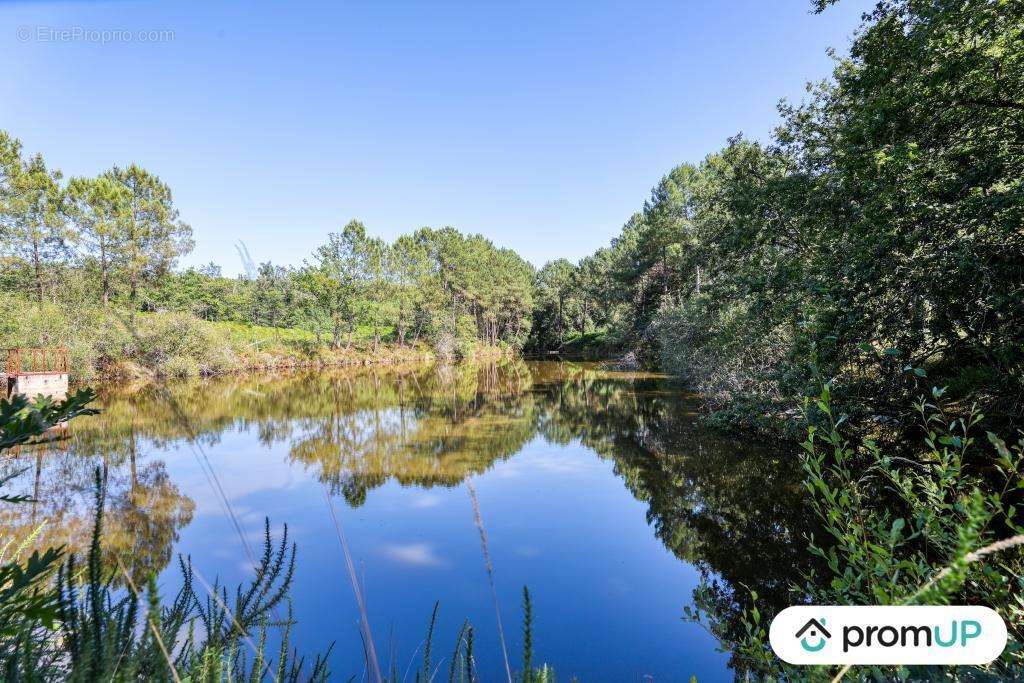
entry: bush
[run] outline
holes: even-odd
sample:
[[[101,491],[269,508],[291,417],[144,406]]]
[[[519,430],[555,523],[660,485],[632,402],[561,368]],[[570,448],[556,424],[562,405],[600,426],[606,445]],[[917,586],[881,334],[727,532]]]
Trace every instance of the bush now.
[[[0,297],[0,346],[6,348],[22,346],[35,347],[63,347],[68,350],[69,360],[77,379],[93,378],[101,368],[101,358],[97,350],[103,346],[102,340],[116,334],[116,327],[104,319],[103,310],[93,306],[61,306],[47,302],[41,306],[13,296]]]
[[[1015,503],[1024,492],[1024,438],[1011,446],[989,431],[984,440],[975,439],[983,415],[972,409],[956,418],[944,400],[944,390],[936,388],[915,406],[924,434],[922,446],[910,453],[891,454],[871,440],[852,441],[844,433],[847,419],[833,407],[831,385],[825,384],[816,397],[805,402],[808,436],[802,445],[805,482],[811,505],[826,534],[821,538],[811,538],[808,551],[822,560],[823,572],[811,572],[804,585],[790,587],[796,601],[822,605],[913,605],[982,604],[997,610],[1007,624],[1009,642],[1001,658],[979,671],[963,667],[965,679],[1021,680],[1024,675],[1024,531]],[[757,678],[805,678],[809,670],[792,670],[775,657],[767,643],[767,625],[772,617],[753,609],[745,614],[745,637],[727,644]],[[865,673],[852,679],[888,680],[956,678],[940,667]],[[705,613],[690,616],[698,621],[708,615],[711,631],[723,636],[722,623],[709,605]]]
[[[137,344],[137,359],[144,365],[165,376],[188,376],[218,374],[238,368],[240,361],[224,335],[219,334],[211,324],[184,313],[155,313],[138,317],[134,334]]]
[[[228,336],[215,325],[185,313],[138,313],[132,321],[126,311],[115,309],[106,312],[100,307],[90,305],[66,306],[45,303],[41,306],[18,297],[8,297],[0,301],[0,347],[62,347],[67,348],[73,379],[79,381],[92,379],[110,365],[122,362],[136,363],[160,375],[179,377],[216,374],[239,369],[241,361]]]
[[[157,369],[159,373],[162,377],[181,379],[199,377],[202,373],[202,369],[195,359],[184,356],[172,356],[161,363]]]
[[[787,398],[806,374],[789,372],[793,364],[789,355],[794,342],[793,335],[782,328],[757,325],[744,305],[734,304],[721,307],[710,307],[703,299],[691,299],[681,304],[662,308],[655,317],[654,325],[662,366],[668,371],[681,377],[695,391],[703,395],[713,409],[724,412],[718,416],[726,423],[738,422],[749,426],[758,424],[766,416],[775,417],[792,403]]]

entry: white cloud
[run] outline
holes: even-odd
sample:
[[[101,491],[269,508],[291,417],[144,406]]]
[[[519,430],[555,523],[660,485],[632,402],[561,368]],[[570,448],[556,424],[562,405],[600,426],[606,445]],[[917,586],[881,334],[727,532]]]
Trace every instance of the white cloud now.
[[[423,494],[411,500],[411,507],[418,509],[423,509],[435,507],[441,504],[443,500],[442,497],[434,494]]]
[[[392,544],[384,546],[381,550],[384,555],[396,562],[410,566],[425,567],[442,567],[446,565],[445,561],[437,555],[433,546],[427,543],[412,543],[408,544]]]

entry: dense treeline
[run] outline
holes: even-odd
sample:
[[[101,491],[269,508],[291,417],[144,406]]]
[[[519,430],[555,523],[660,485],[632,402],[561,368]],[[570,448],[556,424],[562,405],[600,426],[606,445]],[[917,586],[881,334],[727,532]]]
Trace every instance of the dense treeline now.
[[[1024,407],[1022,380],[1024,251],[1022,181],[1024,174],[1024,56],[1019,3],[885,1],[867,15],[848,57],[838,58],[833,80],[813,86],[800,106],[781,105],[782,123],[767,145],[738,136],[699,164],[682,164],[667,174],[610,245],[574,265],[561,258],[537,271],[513,252],[451,229],[422,229],[387,244],[353,220],[295,268],[265,263],[242,278],[223,278],[217,265],[179,271],[174,264],[193,247],[190,227],[179,218],[169,187],[153,174],[134,165],[67,182],[39,156],[25,157],[17,140],[0,132],[0,287],[27,302],[188,313],[205,320],[301,330],[310,342],[348,349],[355,340],[428,343],[449,356],[477,343],[500,344],[541,352],[557,349],[626,354],[631,361],[676,372],[737,422],[774,421],[809,393],[815,374],[836,379],[833,399],[856,417],[899,418],[916,381],[948,385],[952,396],[974,397],[990,415],[1019,417]]]
[[[783,121],[768,145],[738,137],[697,165],[683,164],[667,174],[609,247],[573,266],[562,260],[547,264],[539,273],[536,343],[552,349],[585,332],[599,332],[624,349],[638,349],[641,359],[678,373],[740,420],[775,415],[796,405],[812,384],[813,364],[823,377],[835,378],[833,399],[847,410],[893,418],[917,379],[950,387],[951,395],[979,399],[987,413],[1020,418],[1024,396],[1021,371],[1024,312],[1024,7],[1019,3],[882,0],[866,18],[848,57],[838,58],[833,81],[812,86],[804,104],[780,106]]]
[[[429,342],[445,355],[459,354],[478,343],[522,348],[530,332],[534,268],[509,249],[501,249],[479,235],[464,235],[452,228],[423,228],[390,244],[369,235],[361,222],[352,221],[326,239],[299,268],[265,263],[240,278],[225,278],[216,264],[176,271],[176,262],[193,249],[192,228],[180,219],[168,185],[140,166],[116,167],[94,178],[75,177],[65,182],[60,172],[50,170],[40,155],[25,157],[18,139],[0,131],[0,289],[35,307],[54,306],[61,311],[95,308],[131,313],[171,311],[188,313],[204,320],[302,330],[333,348],[351,347],[355,337],[371,340],[374,350],[385,337],[401,346],[414,342]]]

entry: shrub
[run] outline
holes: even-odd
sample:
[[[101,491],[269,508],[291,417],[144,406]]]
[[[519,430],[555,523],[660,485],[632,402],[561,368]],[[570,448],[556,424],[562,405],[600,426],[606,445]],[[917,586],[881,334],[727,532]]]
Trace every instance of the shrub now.
[[[789,354],[794,342],[793,335],[781,327],[767,327],[756,324],[743,304],[711,307],[703,299],[690,299],[678,305],[664,307],[658,312],[653,324],[662,366],[668,371],[681,377],[692,389],[705,397],[711,408],[722,413],[718,416],[723,422],[756,425],[766,416],[774,417],[792,403],[787,399],[798,386],[802,393],[804,373],[792,373]]]
[[[156,313],[138,317],[134,336],[137,342],[138,361],[161,374],[171,376],[190,376],[198,374],[206,375],[226,372],[238,367],[239,361],[225,337],[221,335],[208,323],[186,313]]]
[[[440,332],[434,340],[434,351],[438,359],[443,362],[450,362],[462,360],[468,357],[472,354],[472,349],[465,340],[448,332]]]
[[[137,314],[132,321],[127,312],[117,309],[107,311],[93,305],[61,306],[46,302],[41,306],[15,297],[4,298],[0,303],[0,347],[36,347],[62,346],[68,350],[73,379],[78,381],[91,379],[110,365],[124,361],[136,363],[161,375],[177,377],[215,374],[237,370],[242,365],[228,335],[214,324],[201,320],[190,314],[164,312]]]
[[[116,331],[116,327],[106,320],[101,309],[93,306],[62,306],[47,302],[41,306],[16,297],[0,296],[0,347],[65,347],[68,351],[69,361],[78,379],[95,377],[100,368],[102,359],[97,352],[102,339],[111,337]]]
[[[1024,493],[1024,438],[1011,446],[990,432],[983,443],[975,438],[983,416],[973,408],[958,417],[944,400],[944,391],[937,388],[915,405],[924,433],[922,447],[911,453],[890,454],[869,439],[857,443],[844,434],[846,416],[834,410],[831,385],[824,384],[817,396],[804,402],[808,424],[803,460],[809,502],[826,532],[825,538],[811,538],[808,551],[822,559],[827,571],[809,575],[805,585],[791,587],[796,600],[815,604],[886,605],[985,604],[999,612],[1008,626],[1009,643],[1000,659],[979,671],[964,666],[966,677],[1020,680],[1024,672],[1024,527],[1014,504]],[[758,677],[805,678],[809,671],[790,671],[767,647],[767,618],[755,608],[745,614],[746,637],[727,644]],[[932,666],[881,673],[865,670],[863,678],[924,680],[950,673]],[[700,622],[705,616],[713,633],[725,634],[712,610],[691,617]]]

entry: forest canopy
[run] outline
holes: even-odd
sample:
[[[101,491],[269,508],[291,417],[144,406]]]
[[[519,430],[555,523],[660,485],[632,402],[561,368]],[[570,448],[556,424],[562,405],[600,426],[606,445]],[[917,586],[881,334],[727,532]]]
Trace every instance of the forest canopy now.
[[[540,270],[533,339],[545,348],[597,331],[620,348],[638,349],[642,360],[681,375],[732,419],[747,423],[794,408],[818,377],[835,380],[834,399],[855,416],[894,419],[919,381],[946,387],[960,400],[978,400],[987,414],[1020,419],[1024,402],[1021,363],[1024,352],[1024,35],[1024,6],[1019,2],[883,0],[866,16],[848,57],[837,57],[833,80],[809,86],[805,102],[780,105],[782,122],[768,144],[737,136],[698,164],[682,164],[665,175],[611,244],[574,266],[559,260]]]
[[[374,348],[386,337],[402,346],[418,340],[454,346],[476,343],[522,348],[530,331],[534,274],[532,266],[511,250],[500,248],[481,235],[465,235],[452,228],[422,228],[389,244],[369,234],[362,223],[354,219],[332,234],[299,266],[247,263],[246,275],[225,278],[219,265],[177,269],[178,260],[193,250],[192,228],[180,219],[169,187],[156,175],[136,165],[114,167],[94,178],[76,177],[64,182],[60,172],[49,170],[40,155],[25,157],[19,140],[0,131],[0,245],[3,255],[0,288],[28,304],[84,309],[93,306],[135,312],[176,311],[205,320],[304,330],[336,348],[351,346],[356,334],[372,340]]]
[[[749,425],[776,421],[811,392],[816,376],[835,380],[834,399],[856,418],[896,419],[920,380],[949,386],[951,395],[980,402],[988,415],[1021,418],[1024,255],[1022,179],[1024,175],[1024,10],[1019,3],[884,0],[866,15],[848,56],[836,56],[833,78],[810,86],[804,102],[780,104],[781,123],[770,140],[761,143],[739,135],[698,163],[684,163],[666,173],[608,246],[574,264],[559,258],[536,270],[513,251],[451,228],[421,228],[387,244],[355,219],[338,228],[299,265],[250,264],[241,277],[223,277],[219,265],[182,269],[176,265],[194,246],[191,227],[178,215],[170,188],[157,175],[134,164],[110,169],[93,178],[65,178],[9,134],[0,132],[0,286],[20,308],[36,305],[136,312],[179,311],[204,320],[300,331],[317,344],[346,349],[355,342],[431,345],[446,352],[475,345],[500,345],[532,353],[613,357],[679,374],[729,421]]]

